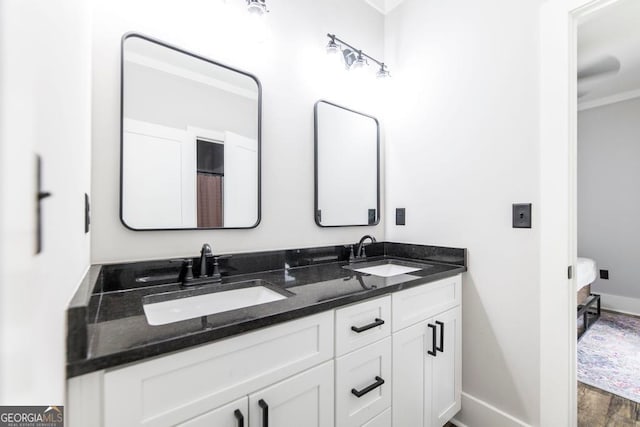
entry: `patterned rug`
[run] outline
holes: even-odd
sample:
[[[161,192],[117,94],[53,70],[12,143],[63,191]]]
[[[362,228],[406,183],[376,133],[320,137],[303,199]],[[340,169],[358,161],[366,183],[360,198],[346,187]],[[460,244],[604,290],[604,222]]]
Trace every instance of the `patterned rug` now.
[[[584,335],[578,344],[578,357],[577,374],[578,380],[582,382],[634,401],[640,402],[640,318],[602,311],[601,317]]]

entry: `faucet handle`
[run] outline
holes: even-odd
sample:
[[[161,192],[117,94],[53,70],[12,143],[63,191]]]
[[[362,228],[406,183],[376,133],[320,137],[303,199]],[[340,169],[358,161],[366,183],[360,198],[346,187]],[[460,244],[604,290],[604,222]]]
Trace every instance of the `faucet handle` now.
[[[356,259],[354,253],[353,244],[349,244],[351,245],[345,245],[345,248],[349,248],[349,256],[348,261],[349,263],[353,263],[355,260]]]
[[[170,262],[182,262],[182,266],[179,275],[178,280],[182,283],[186,283],[194,280],[193,271],[193,259],[187,258],[188,259],[177,260],[173,260]]]
[[[219,264],[218,262],[221,257],[219,256],[213,256],[214,263],[213,266],[213,272],[211,276],[210,276],[213,280],[213,281],[217,282],[221,281],[221,274],[219,268]]]

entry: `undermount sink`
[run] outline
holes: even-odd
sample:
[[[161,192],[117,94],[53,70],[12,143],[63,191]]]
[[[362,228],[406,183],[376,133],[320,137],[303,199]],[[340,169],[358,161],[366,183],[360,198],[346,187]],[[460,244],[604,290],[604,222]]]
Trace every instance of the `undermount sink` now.
[[[361,273],[382,277],[391,277],[431,268],[431,265],[427,264],[423,264],[400,260],[387,259],[379,261],[367,262],[358,263],[345,266],[345,268]]]
[[[263,280],[252,280],[224,285],[209,285],[203,288],[183,290],[150,295],[143,298],[143,308],[149,325],[163,325],[175,322],[259,305],[285,299],[293,294]]]

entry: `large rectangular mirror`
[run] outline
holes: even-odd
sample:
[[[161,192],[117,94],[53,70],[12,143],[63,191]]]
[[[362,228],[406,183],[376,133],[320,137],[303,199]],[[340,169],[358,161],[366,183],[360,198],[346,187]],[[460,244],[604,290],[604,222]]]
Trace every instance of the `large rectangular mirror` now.
[[[236,228],[253,228],[260,222],[261,86],[256,77],[143,35],[130,33],[122,38],[121,85],[121,219],[124,225],[135,230]]]
[[[380,214],[379,139],[379,123],[374,117],[322,100],[316,103],[314,108],[315,128],[315,220],[318,225],[323,227],[375,225],[379,223]]]

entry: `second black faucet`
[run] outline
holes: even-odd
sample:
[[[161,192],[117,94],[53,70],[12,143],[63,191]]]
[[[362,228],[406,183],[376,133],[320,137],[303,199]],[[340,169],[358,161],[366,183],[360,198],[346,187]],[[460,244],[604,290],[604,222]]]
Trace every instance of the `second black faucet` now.
[[[370,243],[376,243],[376,239],[373,236],[369,235],[364,235],[357,244],[355,256],[352,260],[350,256],[350,262],[367,260],[366,259],[366,255],[365,246],[364,242],[368,239],[372,242]]]

